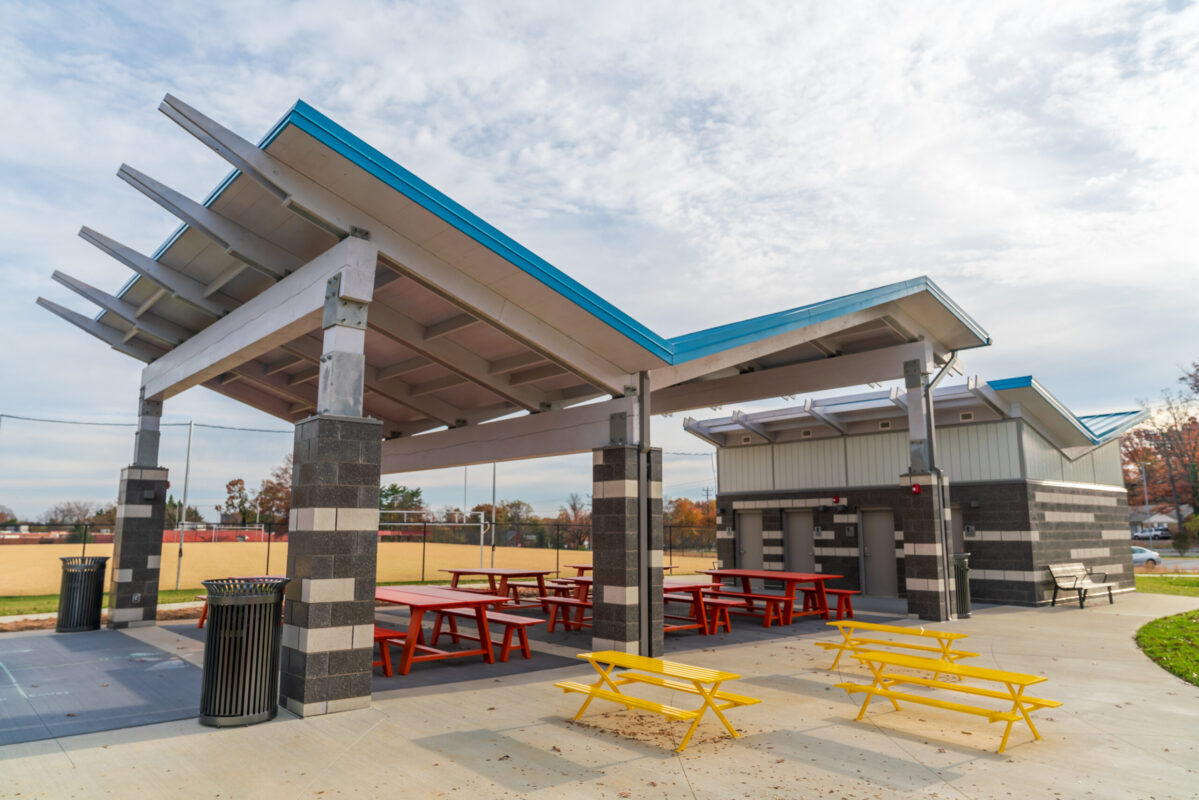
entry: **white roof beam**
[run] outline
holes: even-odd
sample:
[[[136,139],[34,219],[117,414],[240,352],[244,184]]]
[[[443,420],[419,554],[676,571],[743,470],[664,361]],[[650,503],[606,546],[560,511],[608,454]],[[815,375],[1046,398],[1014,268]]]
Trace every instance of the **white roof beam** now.
[[[272,375],[286,370],[305,362],[305,359],[295,355],[287,354],[281,358],[267,365],[265,370],[265,374]]]
[[[815,405],[809,397],[804,404],[804,411],[814,418],[843,435],[847,435],[847,429],[844,423],[834,414],[824,410]]]
[[[126,343],[124,339],[124,332],[91,319],[39,296],[36,303],[63,319],[104,342],[119,352],[147,362],[153,361],[161,355],[161,351],[145,343],[133,341]]]
[[[977,375],[967,380],[967,390],[986,406],[1002,418],[1011,418],[1018,415],[1013,412],[1012,404],[1000,396],[985,382],[981,380]]]
[[[860,385],[873,381],[897,379],[903,376],[903,361],[918,359],[931,371],[932,347],[925,341],[780,367],[707,381],[698,381],[675,385],[653,391],[650,402],[653,413],[660,414],[705,407],[715,407],[795,394]]]
[[[839,351],[820,338],[813,338],[809,343],[827,357],[832,357],[838,355]]]
[[[138,318],[146,313],[162,298],[170,293],[161,287],[157,287],[137,308],[135,313]]]
[[[388,380],[408,373],[429,365],[433,363],[428,359],[421,356],[418,356],[380,368],[377,375],[378,380]]]
[[[248,166],[243,172],[275,193],[286,192],[285,206],[338,235],[346,235],[354,226],[371,232],[371,239],[397,266],[398,271],[461,306],[465,312],[498,328],[530,348],[542,352],[592,384],[618,396],[633,382],[630,373],[517,305],[504,296],[423,249],[388,226],[170,95],[163,100],[163,112],[237,167]]]
[[[527,410],[538,410],[546,399],[544,394],[532,388],[510,386],[503,376],[488,375],[488,362],[470,350],[445,338],[425,340],[424,335],[425,327],[401,312],[376,301],[371,305],[368,316],[368,323],[380,333],[464,376],[469,380],[516,403]]]
[[[331,248],[282,281],[276,283],[228,314],[193,336],[143,371],[143,386],[147,397],[167,398],[229,370],[233,367],[261,357],[319,326],[324,306],[328,278],[340,272],[363,272],[373,278],[378,251],[366,241],[354,238],[345,240]]]
[[[705,423],[690,417],[686,417],[683,423],[684,430],[716,447],[723,447],[727,441],[727,437],[723,434],[709,432],[708,427]]]
[[[82,281],[56,270],[52,274],[52,279],[108,312],[122,319],[135,328],[171,347],[178,345],[192,335],[191,331],[159,318],[144,317],[139,319],[136,306],[106,293]]]
[[[118,176],[191,227],[201,232],[225,249],[226,253],[269,277],[278,280],[302,266],[301,259],[220,214],[189,198],[123,163],[118,172]]]
[[[438,391],[467,383],[467,379],[455,373],[450,375],[445,376],[419,384],[412,385],[410,391],[413,396],[420,396],[430,394]]]
[[[425,328],[424,339],[428,341],[440,338],[469,327],[478,323],[478,319],[468,314],[460,314]]]
[[[907,401],[905,393],[901,392],[897,387],[892,387],[889,392],[888,401],[900,409],[906,414],[907,410]]]
[[[313,382],[319,378],[319,367],[313,367],[305,368],[291,375],[287,376],[288,385],[293,386]]]
[[[731,418],[732,423],[741,428],[762,439],[766,442],[773,442],[778,436],[769,432],[743,412],[737,410],[732,413]]]
[[[542,366],[527,370],[511,373],[509,379],[510,385],[515,386],[530,384],[540,380],[567,374],[567,371],[556,364],[548,364]]]
[[[146,279],[169,291],[177,298],[214,317],[222,317],[229,309],[209,299],[205,284],[146,256],[87,227],[82,227],[78,235]]]
[[[549,359],[537,352],[527,352],[489,362],[488,375],[498,375],[546,363]]]

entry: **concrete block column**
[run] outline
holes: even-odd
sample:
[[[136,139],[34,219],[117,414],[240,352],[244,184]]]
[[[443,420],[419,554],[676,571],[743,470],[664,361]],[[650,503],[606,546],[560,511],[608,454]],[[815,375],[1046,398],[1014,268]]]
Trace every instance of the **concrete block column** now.
[[[947,598],[946,587],[952,588],[952,576],[947,574],[941,521],[947,524],[949,511],[938,475],[934,473],[909,473],[901,476],[901,485],[906,489],[901,507],[904,553],[904,563],[908,612],[926,620],[944,621],[951,619],[951,611]],[[912,491],[914,486],[919,486],[919,492]]]
[[[287,587],[281,664],[280,703],[297,715],[310,716],[370,706],[381,449],[381,424],[378,420],[320,415],[298,423],[295,430],[294,463],[287,574],[291,581]]]
[[[638,497],[638,463],[642,455],[637,447],[614,446],[593,450],[592,540],[594,567],[593,649],[608,649],[659,657],[663,648],[663,603],[662,580],[663,546],[661,472],[661,450],[653,447],[645,454],[648,491],[645,498]],[[647,515],[648,535],[648,563],[641,563],[639,544],[639,516]],[[646,604],[648,630],[643,638],[641,605]]]
[[[110,581],[107,628],[118,629],[156,624],[161,558],[168,481],[166,468],[130,466],[121,470],[112,561],[110,563]]]
[[[108,628],[117,629],[155,624],[158,599],[160,568],[169,471],[158,466],[162,401],[145,398],[144,389],[139,398],[139,422],[135,437],[133,464],[122,470],[119,487],[113,552],[109,577]]]

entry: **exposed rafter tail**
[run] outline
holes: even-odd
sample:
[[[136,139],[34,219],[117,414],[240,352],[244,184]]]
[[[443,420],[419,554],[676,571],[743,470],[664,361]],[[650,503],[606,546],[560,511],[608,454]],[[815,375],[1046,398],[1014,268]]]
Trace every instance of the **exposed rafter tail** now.
[[[39,296],[36,303],[63,319],[104,342],[114,349],[142,361],[149,362],[157,358],[161,353],[148,344],[134,341],[124,342],[124,332],[93,320]]]

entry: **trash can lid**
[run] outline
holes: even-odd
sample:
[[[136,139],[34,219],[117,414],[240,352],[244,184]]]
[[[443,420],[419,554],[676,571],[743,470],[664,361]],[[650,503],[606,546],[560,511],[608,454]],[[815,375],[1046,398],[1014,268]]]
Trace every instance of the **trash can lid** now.
[[[108,556],[73,556],[69,557],[59,557],[63,564],[64,568],[78,568],[87,567],[104,566],[110,557]]]
[[[207,591],[210,600],[216,597],[246,597],[278,595],[291,580],[285,577],[265,576],[263,577],[236,577],[206,580],[201,582]]]

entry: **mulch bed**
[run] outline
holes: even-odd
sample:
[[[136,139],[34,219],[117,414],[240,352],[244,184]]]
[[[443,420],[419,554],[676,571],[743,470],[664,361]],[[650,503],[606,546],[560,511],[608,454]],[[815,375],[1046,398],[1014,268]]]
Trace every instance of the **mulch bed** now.
[[[20,620],[0,623],[0,632],[14,632],[36,630],[54,629],[56,625],[56,619],[52,618]],[[171,609],[160,609],[157,614],[157,620],[198,619],[202,610],[202,605],[191,608]],[[103,614],[101,624],[104,625],[107,619],[107,614]]]

